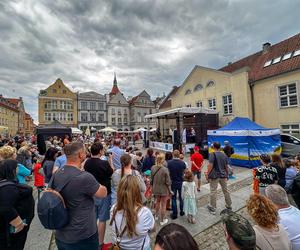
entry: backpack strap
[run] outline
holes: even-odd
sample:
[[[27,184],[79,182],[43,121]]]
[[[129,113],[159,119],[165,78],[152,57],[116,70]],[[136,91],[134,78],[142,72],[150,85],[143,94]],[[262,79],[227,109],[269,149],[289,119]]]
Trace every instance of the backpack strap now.
[[[17,184],[12,181],[3,180],[1,181],[0,182],[0,188],[6,186],[11,185],[15,185]]]

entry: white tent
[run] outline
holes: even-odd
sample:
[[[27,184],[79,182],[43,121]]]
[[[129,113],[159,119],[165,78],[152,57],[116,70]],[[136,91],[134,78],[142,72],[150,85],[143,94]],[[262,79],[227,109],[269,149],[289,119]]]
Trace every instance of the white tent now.
[[[80,129],[73,127],[70,129],[72,130],[72,134],[80,134],[81,136],[82,132]]]
[[[138,132],[143,132],[148,130],[142,127],[133,131],[137,133]]]
[[[109,133],[118,132],[116,130],[110,127],[106,127],[98,131],[103,132],[111,132]]]

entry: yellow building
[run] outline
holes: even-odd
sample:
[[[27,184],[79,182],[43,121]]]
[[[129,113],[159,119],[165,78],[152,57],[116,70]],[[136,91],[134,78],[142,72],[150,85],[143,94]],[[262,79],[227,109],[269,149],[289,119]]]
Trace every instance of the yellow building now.
[[[230,63],[226,66],[218,70],[203,67],[199,66],[195,66],[183,83],[175,92],[173,89],[162,105],[160,111],[177,107],[192,106],[211,108],[219,111],[220,126],[223,126],[237,116],[243,117],[247,117],[266,127],[273,128],[281,128],[283,132],[289,133],[300,134],[300,46],[300,33],[296,35],[272,46],[268,43],[263,44],[262,50],[252,55],[246,57],[234,63]]]
[[[19,112],[18,107],[10,102],[5,98],[1,95],[0,96],[0,134],[4,136],[14,136],[17,134],[18,130],[19,116]]]
[[[77,127],[77,120],[78,122],[77,113],[77,94],[73,92],[67,87],[65,85],[61,79],[57,79],[55,82],[46,89],[40,91],[38,99],[39,125],[45,125],[53,123],[53,121],[58,121],[62,124],[69,127]]]

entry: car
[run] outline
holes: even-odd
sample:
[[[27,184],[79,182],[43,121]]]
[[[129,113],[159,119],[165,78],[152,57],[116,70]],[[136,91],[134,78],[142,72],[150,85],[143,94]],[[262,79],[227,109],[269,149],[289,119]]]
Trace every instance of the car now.
[[[300,154],[300,139],[290,134],[281,134],[280,137],[281,137],[282,151],[282,156],[287,157],[295,156],[299,154]]]

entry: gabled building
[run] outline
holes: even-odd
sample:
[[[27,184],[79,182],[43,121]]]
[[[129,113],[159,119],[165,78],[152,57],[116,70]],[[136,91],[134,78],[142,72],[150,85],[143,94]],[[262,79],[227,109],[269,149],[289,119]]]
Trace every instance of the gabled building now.
[[[88,127],[90,128],[94,127],[97,131],[107,126],[107,107],[106,100],[105,96],[100,94],[93,91],[89,91],[91,92],[78,93],[78,127],[83,131],[85,131]]]
[[[147,129],[148,124],[150,128],[152,128],[156,127],[156,124],[154,120],[149,121],[149,125],[148,122],[145,118],[145,116],[149,114],[156,113],[156,108],[154,103],[151,99],[150,95],[144,90],[140,93],[140,94],[134,97],[129,101],[130,109],[130,120],[131,130],[135,130],[141,128],[145,128]]]
[[[273,128],[279,127],[283,132],[290,133],[300,134],[300,93],[299,89],[300,75],[300,33],[274,45],[267,43],[263,44],[262,50],[223,67],[217,70],[200,66],[195,66],[179,88],[161,104],[160,110],[170,109],[178,107],[187,107],[194,106],[210,108],[219,111],[220,126],[223,126],[237,116],[247,117],[260,124],[266,127]]]
[[[113,86],[111,91],[107,97],[107,116],[108,126],[120,131],[129,131],[130,129],[130,115],[129,104],[126,99],[120,91],[118,87],[116,76],[116,75],[114,77]]]
[[[18,134],[19,128],[19,111],[18,106],[13,103],[10,98],[4,98],[1,94],[0,96],[0,134],[4,136],[14,136]]]
[[[78,122],[77,115],[78,115],[77,110],[77,93],[73,92],[65,85],[61,79],[58,79],[46,89],[40,91],[38,98],[39,121],[39,125],[44,125],[51,124],[55,121],[59,121],[63,125],[69,127],[77,127],[77,120]]]
[[[18,97],[20,98],[7,98],[8,101],[17,107],[19,112],[18,115],[18,129],[17,134],[21,135],[25,135],[25,110],[24,103],[22,97]]]
[[[34,134],[36,125],[35,126],[34,121],[30,114],[26,113],[25,114],[25,123],[24,121],[25,127],[25,136],[30,136]]]

